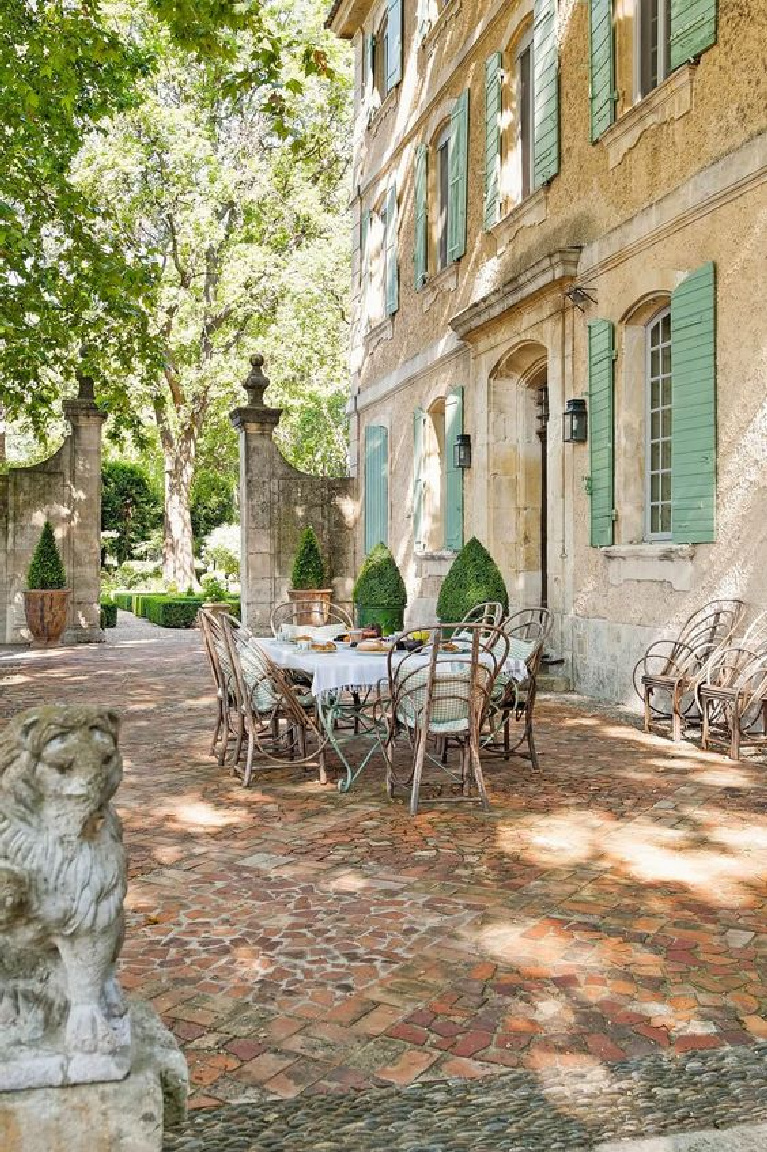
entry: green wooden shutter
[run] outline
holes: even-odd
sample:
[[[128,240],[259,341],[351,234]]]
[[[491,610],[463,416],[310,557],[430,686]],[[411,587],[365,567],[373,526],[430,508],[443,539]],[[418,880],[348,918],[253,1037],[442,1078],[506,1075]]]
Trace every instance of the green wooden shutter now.
[[[613,0],[590,0],[589,7],[591,140],[595,142],[614,121],[616,104],[613,17]]]
[[[426,282],[428,257],[428,225],[427,202],[427,166],[428,148],[422,144],[416,148],[415,163],[415,216],[414,269],[415,288],[418,292]]]
[[[448,394],[445,401],[445,433],[444,442],[445,464],[445,496],[444,513],[445,547],[458,552],[463,546],[463,470],[455,467],[453,450],[457,437],[463,430],[463,388],[459,387]]]
[[[375,35],[371,34],[365,37],[366,84],[365,85],[365,92],[367,97],[371,97],[374,86],[375,52]]]
[[[552,179],[559,171],[559,103],[558,80],[558,53],[555,0],[535,0],[533,41],[534,99],[534,186],[538,188]]]
[[[715,540],[716,473],[716,353],[715,272],[714,263],[708,263],[689,275],[671,294],[672,435],[671,454],[672,540],[685,543],[710,542]]]
[[[613,488],[614,454],[613,442],[614,340],[614,325],[608,320],[595,320],[588,324],[589,415],[590,470],[591,474],[591,546],[599,547],[613,544]]]
[[[675,69],[688,60],[695,58],[717,41],[717,0],[670,0],[671,5],[670,32],[670,68]]]
[[[414,411],[413,428],[414,453],[413,460],[413,533],[415,550],[422,550],[424,546],[424,490],[425,486],[424,475],[424,436],[425,412],[418,406]]]
[[[466,249],[467,221],[467,185],[469,95],[468,90],[460,94],[456,101],[451,116],[451,129],[448,148],[449,192],[448,201],[448,261],[452,262],[462,257]]]
[[[398,310],[398,226],[396,186],[392,183],[387,194],[386,222],[385,233],[385,267],[386,315],[392,315]]]
[[[379,541],[388,544],[388,430],[385,426],[367,425],[365,430],[364,537],[365,552],[368,553]]]
[[[501,78],[502,57],[500,52],[495,52],[487,60],[485,66],[485,176],[484,199],[484,227],[490,230],[498,220],[500,203],[501,115]]]
[[[387,93],[401,81],[402,73],[402,0],[387,0],[388,17],[387,21],[388,35],[388,49],[386,87]]]

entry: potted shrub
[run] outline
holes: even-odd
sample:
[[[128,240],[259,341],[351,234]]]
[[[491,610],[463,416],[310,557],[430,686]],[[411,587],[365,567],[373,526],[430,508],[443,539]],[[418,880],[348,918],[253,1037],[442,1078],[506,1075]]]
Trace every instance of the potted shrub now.
[[[54,645],[58,643],[66,625],[69,594],[65,569],[57,547],[51,523],[46,520],[28,571],[27,581],[28,587],[24,594],[26,622],[35,642],[42,645]]]
[[[294,560],[291,579],[292,585],[288,593],[291,600],[298,603],[307,602],[306,610],[296,609],[296,624],[321,625],[327,621],[327,607],[332,601],[332,588],[325,587],[326,576],[325,567],[316,533],[310,525],[302,533]]]
[[[441,586],[437,606],[438,619],[443,623],[459,623],[474,606],[487,601],[499,601],[503,606],[504,614],[508,613],[508,593],[501,573],[488,551],[476,538],[472,537],[464,546],[454,560]]]
[[[353,593],[358,625],[362,627],[379,624],[384,636],[402,628],[404,611],[408,599],[404,581],[391,551],[382,543],[378,543],[369,553],[364,561],[354,586]]]

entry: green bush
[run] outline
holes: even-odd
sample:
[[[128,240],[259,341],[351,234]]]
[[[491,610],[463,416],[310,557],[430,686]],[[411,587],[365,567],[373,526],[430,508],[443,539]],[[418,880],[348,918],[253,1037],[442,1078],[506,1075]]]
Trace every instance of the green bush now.
[[[200,608],[203,602],[202,598],[170,597],[145,597],[142,606],[142,614],[150,623],[167,628],[189,628],[193,626]],[[231,599],[231,613],[239,617],[240,613],[240,600]]]
[[[191,516],[193,535],[198,543],[216,527],[233,521],[235,513],[233,485],[231,479],[225,474],[209,469],[202,468],[197,472],[192,483],[191,496]]]
[[[117,624],[117,613],[118,607],[116,603],[112,601],[101,601],[101,625],[102,629],[109,628],[115,628]]]
[[[403,579],[392,553],[382,542],[373,547],[364,560],[353,589],[353,600],[357,605],[391,608],[405,608],[407,601],[407,593]]]
[[[50,522],[46,520],[28,570],[27,585],[30,590],[43,590],[64,589],[67,585],[66,572],[56,542],[53,528]]]
[[[133,602],[134,600],[134,594],[130,592],[114,592],[112,596],[115,606],[121,610],[126,611],[133,612],[134,608]]]
[[[225,600],[228,595],[228,588],[215,575],[208,575],[202,578],[202,587],[205,600],[211,602],[219,602]]]
[[[317,589],[324,588],[325,570],[318,540],[313,528],[309,526],[303,532],[300,539],[292,570],[292,588],[297,589]]]
[[[438,599],[437,614],[440,621],[446,623],[460,622],[476,604],[488,601],[499,601],[503,605],[504,613],[508,612],[508,594],[502,575],[489,553],[476,538],[472,537],[464,546],[454,560],[442,584]]]
[[[108,548],[120,565],[132,555],[134,547],[142,542],[163,522],[163,502],[161,494],[154,487],[145,471],[138,465],[121,461],[105,462],[102,468],[102,512],[101,529],[117,534],[109,543]]]

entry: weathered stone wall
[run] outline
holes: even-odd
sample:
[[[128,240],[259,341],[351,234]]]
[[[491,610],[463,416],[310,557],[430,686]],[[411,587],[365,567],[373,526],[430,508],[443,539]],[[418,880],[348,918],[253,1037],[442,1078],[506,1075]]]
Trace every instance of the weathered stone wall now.
[[[65,414],[71,424],[71,432],[57,452],[48,460],[29,468],[13,468],[0,479],[0,642],[8,644],[26,644],[30,638],[25,622],[23,593],[26,587],[27,571],[46,519],[51,521],[65,568],[70,591],[67,628],[63,642],[103,640],[100,619],[101,443],[102,415],[91,399],[81,398],[65,402]]]
[[[254,368],[246,384],[250,405],[231,413],[240,438],[241,587],[243,620],[256,634],[269,635],[272,607],[288,599],[293,562],[301,531],[311,524],[318,537],[333,591],[333,601],[350,609],[356,559],[358,502],[355,493],[355,482],[350,478],[329,478],[301,473],[286,462],[272,438],[281,412],[263,405],[263,393],[269,381],[261,373],[262,357],[253,357]]]

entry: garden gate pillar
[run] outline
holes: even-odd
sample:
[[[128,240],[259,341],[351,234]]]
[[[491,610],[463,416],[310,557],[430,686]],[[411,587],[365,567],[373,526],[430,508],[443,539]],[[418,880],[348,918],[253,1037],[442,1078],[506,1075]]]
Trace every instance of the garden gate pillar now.
[[[263,355],[254,355],[251,359],[251,370],[244,384],[248,399],[247,405],[233,411],[229,417],[239,434],[240,452],[241,580],[241,605],[242,621],[256,634],[268,634],[271,609],[274,599],[274,557],[277,551],[272,514],[272,495],[280,468],[281,458],[272,438],[280,418],[281,409],[266,406],[263,401],[264,391],[270,382],[263,372]]]

